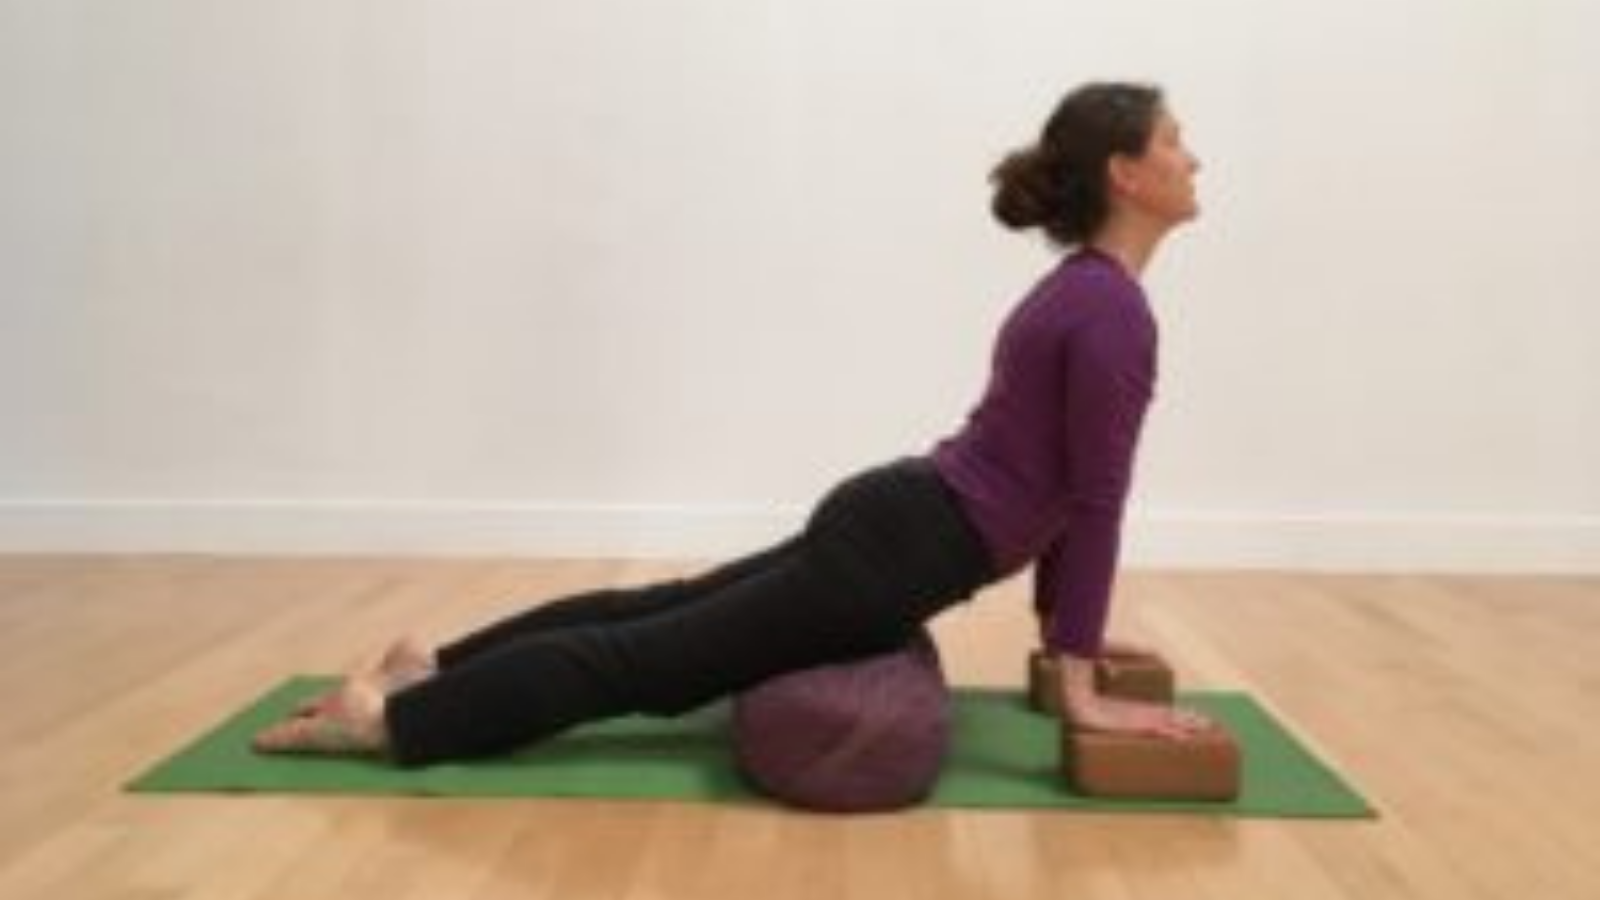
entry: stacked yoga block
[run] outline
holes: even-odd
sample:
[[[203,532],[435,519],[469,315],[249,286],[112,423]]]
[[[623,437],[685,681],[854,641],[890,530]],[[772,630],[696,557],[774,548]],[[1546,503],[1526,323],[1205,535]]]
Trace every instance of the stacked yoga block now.
[[[1070,787],[1078,793],[1099,797],[1200,800],[1226,800],[1235,798],[1239,791],[1241,753],[1233,737],[1219,724],[1183,740],[1146,736],[1117,735],[1076,728],[1062,713],[1056,659],[1043,651],[1034,651],[1029,658],[1029,698],[1035,710],[1061,718],[1061,772]],[[1095,678],[1097,692],[1110,697],[1171,705],[1176,697],[1174,673],[1161,657],[1152,655],[1109,655],[1096,663]]]

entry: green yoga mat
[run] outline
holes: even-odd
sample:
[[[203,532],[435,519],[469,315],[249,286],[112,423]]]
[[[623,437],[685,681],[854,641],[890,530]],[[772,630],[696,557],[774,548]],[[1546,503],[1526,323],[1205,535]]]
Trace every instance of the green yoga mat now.
[[[406,770],[373,759],[263,756],[249,750],[250,737],[330,682],[301,676],[290,680],[127,785],[134,792],[267,792],[502,797],[668,798],[728,802],[766,803],[741,781],[733,762],[727,734],[727,705],[722,702],[674,719],[631,717],[584,726],[521,752],[503,758]],[[1070,793],[1057,775],[1057,730],[1053,720],[1028,710],[1021,692],[962,688],[954,692],[954,739],[941,779],[926,804],[939,807],[1186,811],[1261,817],[1363,818],[1375,815],[1366,802],[1247,695],[1231,693],[1186,693],[1182,702],[1227,724],[1244,749],[1243,790],[1235,801],[1222,803],[1091,799]]]

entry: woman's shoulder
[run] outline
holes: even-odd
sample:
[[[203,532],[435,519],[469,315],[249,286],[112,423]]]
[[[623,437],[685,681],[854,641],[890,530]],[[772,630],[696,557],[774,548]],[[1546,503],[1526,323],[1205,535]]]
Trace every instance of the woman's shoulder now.
[[[1041,284],[1037,294],[1040,309],[1055,327],[1067,331],[1076,331],[1086,326],[1119,323],[1136,326],[1147,318],[1148,312],[1142,291],[1116,263],[1093,251],[1081,250],[1067,256]]]

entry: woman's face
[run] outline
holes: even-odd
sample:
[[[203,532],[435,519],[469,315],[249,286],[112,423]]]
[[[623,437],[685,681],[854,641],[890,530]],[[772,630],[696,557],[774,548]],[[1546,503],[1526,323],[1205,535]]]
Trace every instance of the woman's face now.
[[[1175,225],[1195,218],[1200,211],[1193,180],[1201,165],[1183,142],[1180,124],[1168,113],[1162,110],[1153,128],[1150,139],[1143,153],[1137,157],[1121,155],[1113,156],[1111,163],[1111,183],[1118,201],[1170,225]]]

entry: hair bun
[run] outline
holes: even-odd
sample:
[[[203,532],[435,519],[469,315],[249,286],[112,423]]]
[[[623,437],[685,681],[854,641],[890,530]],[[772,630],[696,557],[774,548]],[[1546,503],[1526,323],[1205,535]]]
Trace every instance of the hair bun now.
[[[1035,146],[1016,151],[1008,155],[991,173],[990,181],[996,187],[990,207],[997,220],[1012,230],[1023,230],[1043,225],[1057,216],[1062,197],[1057,175],[1041,148]]]

